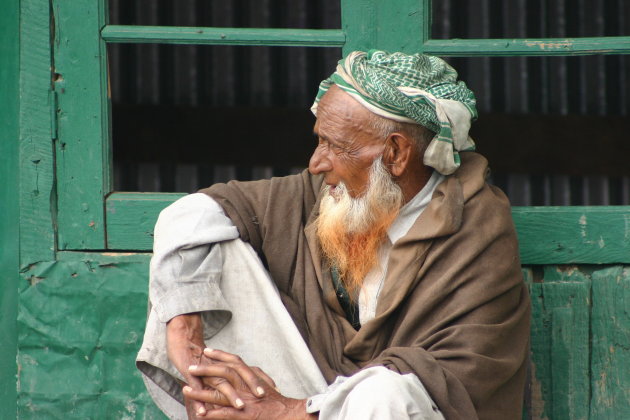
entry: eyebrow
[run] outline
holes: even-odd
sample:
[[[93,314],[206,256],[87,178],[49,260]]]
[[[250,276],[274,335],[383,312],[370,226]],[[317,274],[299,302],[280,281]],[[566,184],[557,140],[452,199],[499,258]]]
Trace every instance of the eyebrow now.
[[[320,133],[315,130],[313,130],[313,136],[317,137],[315,138],[320,138],[326,141],[329,141],[329,138],[324,135]]]

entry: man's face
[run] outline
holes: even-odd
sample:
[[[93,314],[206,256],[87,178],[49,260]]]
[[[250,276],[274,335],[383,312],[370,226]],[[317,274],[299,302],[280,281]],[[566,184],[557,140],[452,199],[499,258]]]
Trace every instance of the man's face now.
[[[351,197],[357,197],[362,195],[367,185],[370,168],[374,160],[383,153],[385,139],[376,137],[369,129],[365,122],[370,116],[370,112],[337,86],[333,85],[322,98],[318,106],[317,115],[317,120],[314,127],[314,132],[318,139],[318,144],[310,160],[309,171],[315,175],[323,173],[325,183],[331,187],[331,191],[334,195],[334,187],[341,182],[345,184]]]

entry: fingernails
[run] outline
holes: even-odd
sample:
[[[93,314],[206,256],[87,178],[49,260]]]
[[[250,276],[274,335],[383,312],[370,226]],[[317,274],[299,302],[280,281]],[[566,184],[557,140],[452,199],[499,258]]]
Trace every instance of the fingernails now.
[[[244,406],[244,402],[239,398],[237,398],[235,402],[235,403],[237,407],[238,408],[242,408]]]
[[[200,407],[197,411],[197,414],[200,415],[205,415],[206,413],[206,411],[204,407]]]
[[[190,367],[189,365],[189,370],[192,371],[193,371],[197,370],[198,366],[199,365],[191,365]]]
[[[183,389],[184,392],[191,392],[192,390],[193,389],[189,386],[184,386]]]
[[[211,353],[212,353],[214,349],[210,348],[205,348],[203,352],[207,356]]]
[[[258,386],[256,389],[256,390],[259,396],[260,395],[264,395],[265,391],[264,390],[261,386]]]
[[[274,387],[275,390],[279,393],[281,393],[280,389],[278,387]]]

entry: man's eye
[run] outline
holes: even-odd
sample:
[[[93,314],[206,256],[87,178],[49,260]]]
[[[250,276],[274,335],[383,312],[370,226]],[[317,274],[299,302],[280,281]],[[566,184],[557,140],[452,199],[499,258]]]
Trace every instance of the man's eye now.
[[[337,152],[345,151],[344,150],[344,148],[338,145],[334,144],[330,145],[331,148],[332,149]]]

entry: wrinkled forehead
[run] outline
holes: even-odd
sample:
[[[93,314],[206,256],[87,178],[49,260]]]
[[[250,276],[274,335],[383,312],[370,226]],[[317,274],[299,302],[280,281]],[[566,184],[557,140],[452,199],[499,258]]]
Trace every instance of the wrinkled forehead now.
[[[320,101],[317,110],[317,119],[315,125],[315,131],[321,135],[332,135],[333,133],[347,132],[349,130],[355,133],[368,131],[367,122],[372,116],[370,111],[363,106],[351,96],[335,85],[333,85],[324,95]]]

